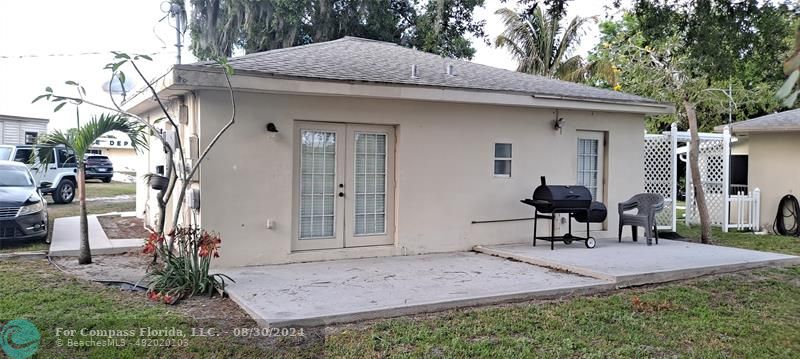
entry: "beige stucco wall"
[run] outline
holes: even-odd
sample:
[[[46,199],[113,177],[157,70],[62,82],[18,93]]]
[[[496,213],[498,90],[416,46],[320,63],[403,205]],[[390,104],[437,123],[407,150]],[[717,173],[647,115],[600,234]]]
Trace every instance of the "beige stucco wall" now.
[[[787,194],[792,194],[800,198],[800,132],[774,132],[772,133],[753,133],[749,135],[749,163],[748,184],[751,189],[757,188],[761,189],[761,201],[760,220],[763,229],[771,230],[780,199]]]
[[[562,133],[552,130],[553,110],[500,106],[247,93],[237,93],[237,122],[221,140],[201,167],[202,227],[220,232],[223,238],[221,266],[233,266],[356,257],[468,250],[474,245],[530,241],[532,221],[474,224],[470,221],[530,217],[533,209],[518,202],[521,198],[530,196],[541,175],[546,175],[550,184],[574,184],[576,176],[576,130],[607,131],[607,189],[605,201],[610,209],[608,222],[613,229],[617,224],[616,204],[643,190],[643,115],[560,110],[559,115],[567,120]],[[350,123],[387,124],[396,126],[396,232],[395,245],[291,253],[292,220],[296,207],[291,198],[294,188],[293,149],[295,120]],[[198,91],[197,114],[200,120],[200,143],[205,145],[228,118],[230,108],[226,92]],[[495,178],[492,174],[493,142],[513,142],[512,179]],[[269,121],[275,123],[281,134],[273,138],[264,128]],[[275,221],[272,229],[266,229],[267,220]],[[598,236],[616,236],[612,231]]]

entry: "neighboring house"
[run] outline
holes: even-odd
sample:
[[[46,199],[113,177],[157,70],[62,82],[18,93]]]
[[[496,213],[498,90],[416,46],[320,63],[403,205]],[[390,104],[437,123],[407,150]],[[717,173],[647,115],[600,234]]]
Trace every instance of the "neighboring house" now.
[[[730,132],[746,145],[741,147],[747,151],[747,186],[750,191],[758,187],[761,192],[760,221],[764,229],[771,230],[777,212],[780,199],[788,193],[800,198],[800,109],[795,109],[738,122],[730,125]],[[721,133],[722,125],[714,129]],[[738,154],[734,151],[734,156]]]
[[[236,71],[231,80],[236,92],[236,122],[208,155],[194,184],[201,196],[196,218],[202,227],[222,233],[223,242],[220,266],[233,266],[469,250],[475,245],[531,241],[533,209],[518,201],[531,195],[543,175],[552,184],[585,184],[599,200],[609,205],[609,218],[592,234],[616,238],[616,204],[643,190],[643,138],[645,114],[670,113],[673,107],[637,96],[494,68],[422,52],[389,43],[349,37],[338,40],[247,55],[228,61]],[[223,75],[211,62],[176,66],[156,83],[160,97],[173,100],[168,105],[177,123],[185,128],[187,158],[196,160],[198,153],[230,118],[230,102]],[[153,122],[162,116],[149,95],[136,97],[125,106]],[[137,189],[137,209],[152,224],[156,193],[141,182]],[[165,155],[151,138],[150,152],[138,173],[158,171]]]
[[[115,171],[135,172],[137,167],[137,161],[139,161],[136,151],[132,146],[127,135],[117,132],[113,132],[102,136],[96,140],[88,153],[104,155],[110,159],[114,166]]]
[[[47,132],[47,128],[49,121],[48,119],[14,116],[0,114],[0,144],[10,145],[25,144],[35,144],[38,136]]]

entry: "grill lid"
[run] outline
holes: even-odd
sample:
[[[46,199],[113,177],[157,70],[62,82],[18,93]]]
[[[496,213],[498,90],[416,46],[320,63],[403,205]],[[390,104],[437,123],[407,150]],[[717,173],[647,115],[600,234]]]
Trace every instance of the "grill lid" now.
[[[532,197],[534,206],[541,212],[551,212],[557,209],[566,209],[570,208],[577,209],[586,209],[591,205],[592,199],[591,193],[585,186],[555,185],[547,185],[545,176],[541,176],[541,185],[535,189]]]

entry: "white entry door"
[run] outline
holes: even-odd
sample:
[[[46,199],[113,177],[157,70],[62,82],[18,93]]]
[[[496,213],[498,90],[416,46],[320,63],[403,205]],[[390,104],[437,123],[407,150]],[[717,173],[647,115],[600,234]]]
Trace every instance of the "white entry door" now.
[[[324,249],[392,244],[394,240],[393,206],[394,192],[394,128],[387,126],[298,122],[298,144],[295,148],[297,154],[295,163],[299,185],[295,195],[297,227],[293,242],[293,250]]]
[[[577,140],[576,174],[577,184],[588,188],[592,195],[593,201],[597,201],[605,203],[604,196],[605,185],[604,180],[605,157],[604,148],[605,137],[603,132],[587,131],[578,131]],[[603,223],[591,224],[591,229],[598,230],[602,229]],[[585,223],[576,227],[572,227],[580,230],[585,228]]]

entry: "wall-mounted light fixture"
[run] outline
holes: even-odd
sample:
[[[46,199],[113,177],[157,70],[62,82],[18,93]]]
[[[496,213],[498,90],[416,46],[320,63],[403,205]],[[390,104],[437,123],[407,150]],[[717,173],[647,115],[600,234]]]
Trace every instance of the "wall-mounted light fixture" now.
[[[562,130],[565,125],[565,119],[559,116],[558,110],[556,110],[555,113],[555,118],[552,123],[553,123],[553,128],[555,131],[559,131],[560,135],[562,132]]]
[[[266,125],[266,129],[269,135],[272,139],[276,139],[278,137],[279,131],[274,123],[271,122]]]

